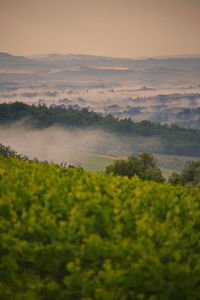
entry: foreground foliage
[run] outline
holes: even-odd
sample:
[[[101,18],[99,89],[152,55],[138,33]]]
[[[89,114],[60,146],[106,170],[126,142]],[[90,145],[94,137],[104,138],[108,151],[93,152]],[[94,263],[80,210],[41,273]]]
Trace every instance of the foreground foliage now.
[[[81,299],[86,300],[128,300],[132,299],[165,300],[198,300],[200,293],[200,189],[192,188],[142,181],[137,178],[117,177],[85,172],[81,169],[62,168],[57,165],[32,162],[15,158],[0,158],[0,279],[0,300],[67,300]]]

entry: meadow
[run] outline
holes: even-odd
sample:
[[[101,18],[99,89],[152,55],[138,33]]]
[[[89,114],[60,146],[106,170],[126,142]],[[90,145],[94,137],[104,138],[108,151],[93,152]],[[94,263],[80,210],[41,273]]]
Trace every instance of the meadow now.
[[[122,158],[127,158],[127,156],[123,156],[117,157],[113,156],[96,154],[92,153],[80,152],[73,151],[73,152],[68,151],[66,154],[66,158],[73,164],[81,166],[84,170],[88,171],[97,172],[104,172],[106,167],[107,166],[113,162],[114,160]],[[199,159],[195,157],[181,156],[175,155],[153,154],[154,157],[157,165],[160,167],[163,175],[166,179],[175,171],[179,171],[185,167],[191,162],[194,161],[198,161]],[[67,164],[67,159],[66,162]]]

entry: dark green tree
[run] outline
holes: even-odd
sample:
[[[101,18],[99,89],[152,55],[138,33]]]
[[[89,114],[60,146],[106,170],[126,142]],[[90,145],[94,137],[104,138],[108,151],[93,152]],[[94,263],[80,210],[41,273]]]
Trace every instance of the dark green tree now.
[[[198,161],[192,161],[190,165],[182,170],[180,173],[174,172],[169,178],[169,182],[175,185],[177,184],[193,186],[200,184],[200,160]]]
[[[163,176],[159,167],[157,167],[154,159],[151,153],[145,152],[144,152],[136,156],[134,155],[129,156],[127,160],[123,159],[117,160],[110,165],[109,164],[106,168],[106,174],[108,174],[112,173],[115,175],[127,176],[130,178],[135,175],[144,180],[150,180],[158,182],[164,182],[165,180]]]

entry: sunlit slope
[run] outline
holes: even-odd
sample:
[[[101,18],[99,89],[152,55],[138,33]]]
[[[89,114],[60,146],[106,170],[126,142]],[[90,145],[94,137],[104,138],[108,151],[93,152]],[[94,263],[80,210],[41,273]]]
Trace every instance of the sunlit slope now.
[[[121,159],[119,158],[121,157],[106,156],[98,154],[90,153],[77,152],[73,151],[75,152],[67,152],[66,155],[66,162],[70,162],[75,165],[79,165],[83,167],[84,169],[89,171],[100,172],[105,171],[105,167],[112,163],[115,159]],[[153,154],[153,155],[158,166],[161,168],[163,176],[167,179],[172,172],[175,171],[179,171],[185,167],[193,161],[199,160],[199,158],[193,157],[181,156],[173,155],[169,155]],[[121,155],[123,156],[121,158],[127,158],[127,154],[126,156]]]
[[[70,164],[75,166],[79,166],[83,168],[88,171],[99,172],[105,171],[105,167],[110,164],[112,163],[115,158],[110,156],[96,154],[94,153],[89,153],[73,151],[69,151],[65,152],[65,158],[67,159],[62,162],[67,164],[65,165],[69,165]]]
[[[159,184],[120,177],[115,177],[86,172],[81,169],[74,169],[62,168],[57,165],[51,165],[13,159],[0,159],[0,166],[0,261],[0,275],[1,279],[0,290],[0,299],[54,299],[58,300],[71,299],[125,300],[134,299],[165,299],[198,300],[200,292],[199,282],[200,278],[199,250],[200,214],[200,190],[196,188],[174,187],[167,184]]]
[[[171,170],[178,170],[178,171],[184,168],[193,161],[198,161],[200,158],[200,157],[185,156],[173,155],[155,154],[153,154],[160,168],[165,168]]]

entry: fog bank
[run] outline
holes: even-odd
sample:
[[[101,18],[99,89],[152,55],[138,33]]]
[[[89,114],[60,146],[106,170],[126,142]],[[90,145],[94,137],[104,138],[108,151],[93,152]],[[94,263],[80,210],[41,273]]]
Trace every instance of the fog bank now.
[[[159,140],[155,138],[133,137],[134,138],[114,134],[100,130],[80,129],[76,129],[70,130],[66,128],[55,126],[44,129],[38,129],[32,128],[24,122],[18,122],[8,126],[0,126],[0,142],[6,146],[10,146],[17,151],[18,154],[27,155],[30,159],[37,158],[40,160],[45,160],[60,163],[64,161],[68,164],[81,165],[85,159],[89,160],[89,157],[86,157],[84,153],[91,153],[111,156],[122,157],[144,151],[154,152],[155,149],[160,146]]]

